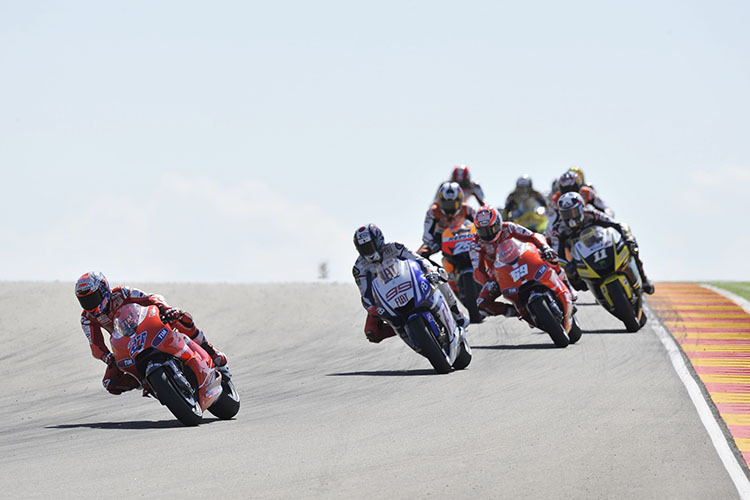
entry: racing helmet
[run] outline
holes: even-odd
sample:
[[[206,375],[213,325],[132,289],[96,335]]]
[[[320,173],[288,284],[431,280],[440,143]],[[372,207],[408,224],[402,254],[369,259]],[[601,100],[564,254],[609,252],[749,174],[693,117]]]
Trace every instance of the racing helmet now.
[[[477,234],[482,241],[489,242],[494,242],[498,239],[501,232],[503,219],[499,211],[495,207],[484,205],[478,210],[475,217],[475,225]]]
[[[383,233],[375,224],[370,223],[357,229],[354,234],[353,240],[356,248],[361,256],[370,262],[378,262],[382,260],[382,253],[385,245]]]
[[[101,272],[94,271],[85,274],[80,277],[76,283],[75,290],[76,296],[82,308],[86,311],[96,315],[103,314],[108,308],[111,291],[107,280]]]
[[[579,176],[582,185],[586,185],[584,173],[582,169],[578,167],[574,166],[569,169],[569,171],[574,172]]]
[[[465,189],[471,186],[471,180],[469,171],[467,165],[459,165],[455,166],[451,176],[451,181],[456,182],[463,188]]]
[[[564,172],[559,180],[558,185],[559,191],[563,194],[570,192],[579,192],[582,185],[581,179],[579,175],[571,170]]]
[[[584,212],[585,202],[579,193],[575,192],[567,192],[560,197],[558,204],[558,212],[562,220],[568,227],[573,228],[579,227],[584,222]]]
[[[447,215],[452,216],[458,213],[463,203],[463,190],[457,182],[446,182],[441,185],[438,194],[438,206]]]
[[[533,188],[533,184],[531,179],[529,175],[525,174],[517,179],[516,184],[516,191],[520,193],[525,193],[527,194],[531,192]]]

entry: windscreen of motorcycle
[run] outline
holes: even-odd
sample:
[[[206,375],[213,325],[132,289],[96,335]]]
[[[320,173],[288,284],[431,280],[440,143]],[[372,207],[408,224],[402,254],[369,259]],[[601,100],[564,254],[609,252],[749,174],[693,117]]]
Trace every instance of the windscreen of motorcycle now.
[[[413,261],[396,260],[393,264],[378,270],[378,279],[373,282],[374,297],[390,316],[398,316],[397,309],[407,306],[413,299],[416,305],[422,302],[427,293],[431,290],[429,283],[425,280],[417,263]]]
[[[513,265],[520,257],[524,250],[525,244],[512,238],[511,238],[504,241],[498,246],[496,254],[496,261],[504,265]]]
[[[123,337],[132,337],[136,332],[137,328],[143,321],[146,317],[148,310],[149,309],[134,303],[124,305],[120,308],[114,320],[114,336]]]
[[[619,240],[619,233],[610,228],[606,228],[599,226],[592,226],[585,229],[582,233],[575,245],[575,249],[578,255],[581,260],[586,259],[593,254],[601,255],[600,259],[596,259],[597,261],[604,257],[607,248],[612,247],[613,241]]]

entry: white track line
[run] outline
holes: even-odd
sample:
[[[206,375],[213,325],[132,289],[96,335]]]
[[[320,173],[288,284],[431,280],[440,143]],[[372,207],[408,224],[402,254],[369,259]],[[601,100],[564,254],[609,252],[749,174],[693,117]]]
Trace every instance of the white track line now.
[[[705,284],[699,284],[703,287],[711,290],[722,295],[731,300],[735,302],[747,312],[750,314],[750,301],[747,300],[733,293],[728,291],[711,285]]]
[[[720,426],[712,412],[699,387],[686,365],[681,353],[681,350],[673,338],[658,320],[658,316],[646,305],[647,310],[651,320],[650,324],[667,351],[669,355],[674,368],[686,388],[703,424],[706,429],[717,452],[723,464],[730,476],[742,500],[750,500],[750,481],[737,460]]]

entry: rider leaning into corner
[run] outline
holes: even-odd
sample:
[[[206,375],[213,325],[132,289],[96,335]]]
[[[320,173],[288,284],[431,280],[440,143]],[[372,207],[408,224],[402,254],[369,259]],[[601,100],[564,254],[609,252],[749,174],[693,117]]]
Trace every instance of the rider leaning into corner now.
[[[402,244],[397,242],[385,243],[384,237],[380,229],[375,224],[368,224],[357,229],[354,234],[353,240],[359,254],[352,271],[356,283],[359,288],[362,304],[368,313],[365,325],[365,335],[370,342],[377,343],[384,339],[396,335],[391,326],[379,317],[372,293],[372,281],[375,277],[378,269],[382,266],[386,267],[394,260],[412,260],[418,263],[425,273],[428,280],[437,285],[444,297],[458,325],[466,328],[470,320],[459,310],[455,296],[447,282],[447,277],[444,270],[432,266],[427,260],[412,252]]]
[[[417,251],[422,257],[428,257],[441,249],[442,235],[445,229],[451,226],[460,224],[465,220],[474,221],[476,210],[471,206],[464,202],[464,192],[458,183],[450,181],[442,184],[438,192],[437,200],[430,207],[426,213],[424,221],[423,244]]]
[[[558,205],[559,216],[552,228],[552,241],[558,254],[564,257],[568,248],[585,228],[595,225],[614,228],[619,232],[634,258],[642,278],[643,290],[648,294],[654,294],[654,286],[647,277],[643,269],[643,265],[639,255],[639,247],[628,226],[619,223],[592,205],[587,204],[578,192],[568,192],[560,197]],[[566,265],[565,269],[570,281],[577,290],[584,290],[588,288],[586,284],[579,276],[575,265]]]
[[[107,391],[115,395],[140,387],[139,381],[129,374],[123,372],[117,367],[114,357],[103,339],[102,328],[112,335],[114,328],[114,319],[122,305],[133,303],[144,306],[156,305],[164,318],[178,330],[199,344],[213,359],[216,366],[225,366],[227,362],[226,355],[207,341],[203,332],[196,327],[190,314],[168,305],[162,295],[148,294],[138,289],[125,286],[118,286],[110,290],[109,283],[101,272],[90,272],[81,276],[76,283],[75,293],[83,310],[81,314],[81,326],[88,340],[93,357],[105,362],[107,366],[102,383]]]
[[[459,165],[454,167],[450,180],[446,182],[457,182],[464,192],[465,200],[468,202],[473,195],[480,207],[485,204],[485,195],[480,185],[476,182],[472,181],[468,166],[464,165]],[[438,200],[440,189],[445,183],[443,183],[438,189],[434,201]]]
[[[507,196],[502,214],[506,218],[511,218],[513,212],[519,208],[527,199],[533,199],[542,207],[547,207],[547,200],[543,194],[533,188],[533,184],[529,175],[525,174],[517,179],[515,189]]]
[[[476,233],[471,251],[472,261],[474,269],[474,278],[482,287],[477,300],[478,307],[490,315],[502,315],[508,317],[513,317],[519,314],[513,305],[507,303],[494,301],[499,297],[501,290],[494,276],[494,267],[497,251],[502,242],[512,238],[535,245],[539,250],[541,256],[558,274],[571,291],[574,297],[577,298],[558,262],[557,254],[547,243],[543,236],[513,222],[504,222],[501,215],[497,209],[491,206],[483,206],[478,211],[475,219]]]

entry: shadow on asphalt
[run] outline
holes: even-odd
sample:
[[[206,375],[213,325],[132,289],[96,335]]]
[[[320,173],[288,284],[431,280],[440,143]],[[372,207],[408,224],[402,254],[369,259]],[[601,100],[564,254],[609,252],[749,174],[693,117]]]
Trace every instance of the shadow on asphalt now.
[[[186,427],[176,419],[171,420],[151,421],[146,420],[118,422],[99,422],[71,424],[63,424],[50,426],[46,426],[47,429],[69,429],[78,428],[109,429],[136,430],[155,429],[181,428]],[[217,418],[204,418],[201,425],[210,423],[220,420]]]
[[[632,334],[624,329],[601,329],[599,330],[582,330],[582,333],[588,335],[616,334]]]
[[[416,376],[435,375],[435,371],[431,369],[416,369],[412,370],[398,370],[376,371],[362,371],[350,372],[332,373],[326,375],[328,376]]]
[[[556,349],[556,346],[552,343],[546,343],[544,344],[532,344],[510,345],[503,345],[481,346],[472,346],[471,345],[472,349],[487,350],[522,350],[545,349]]]

